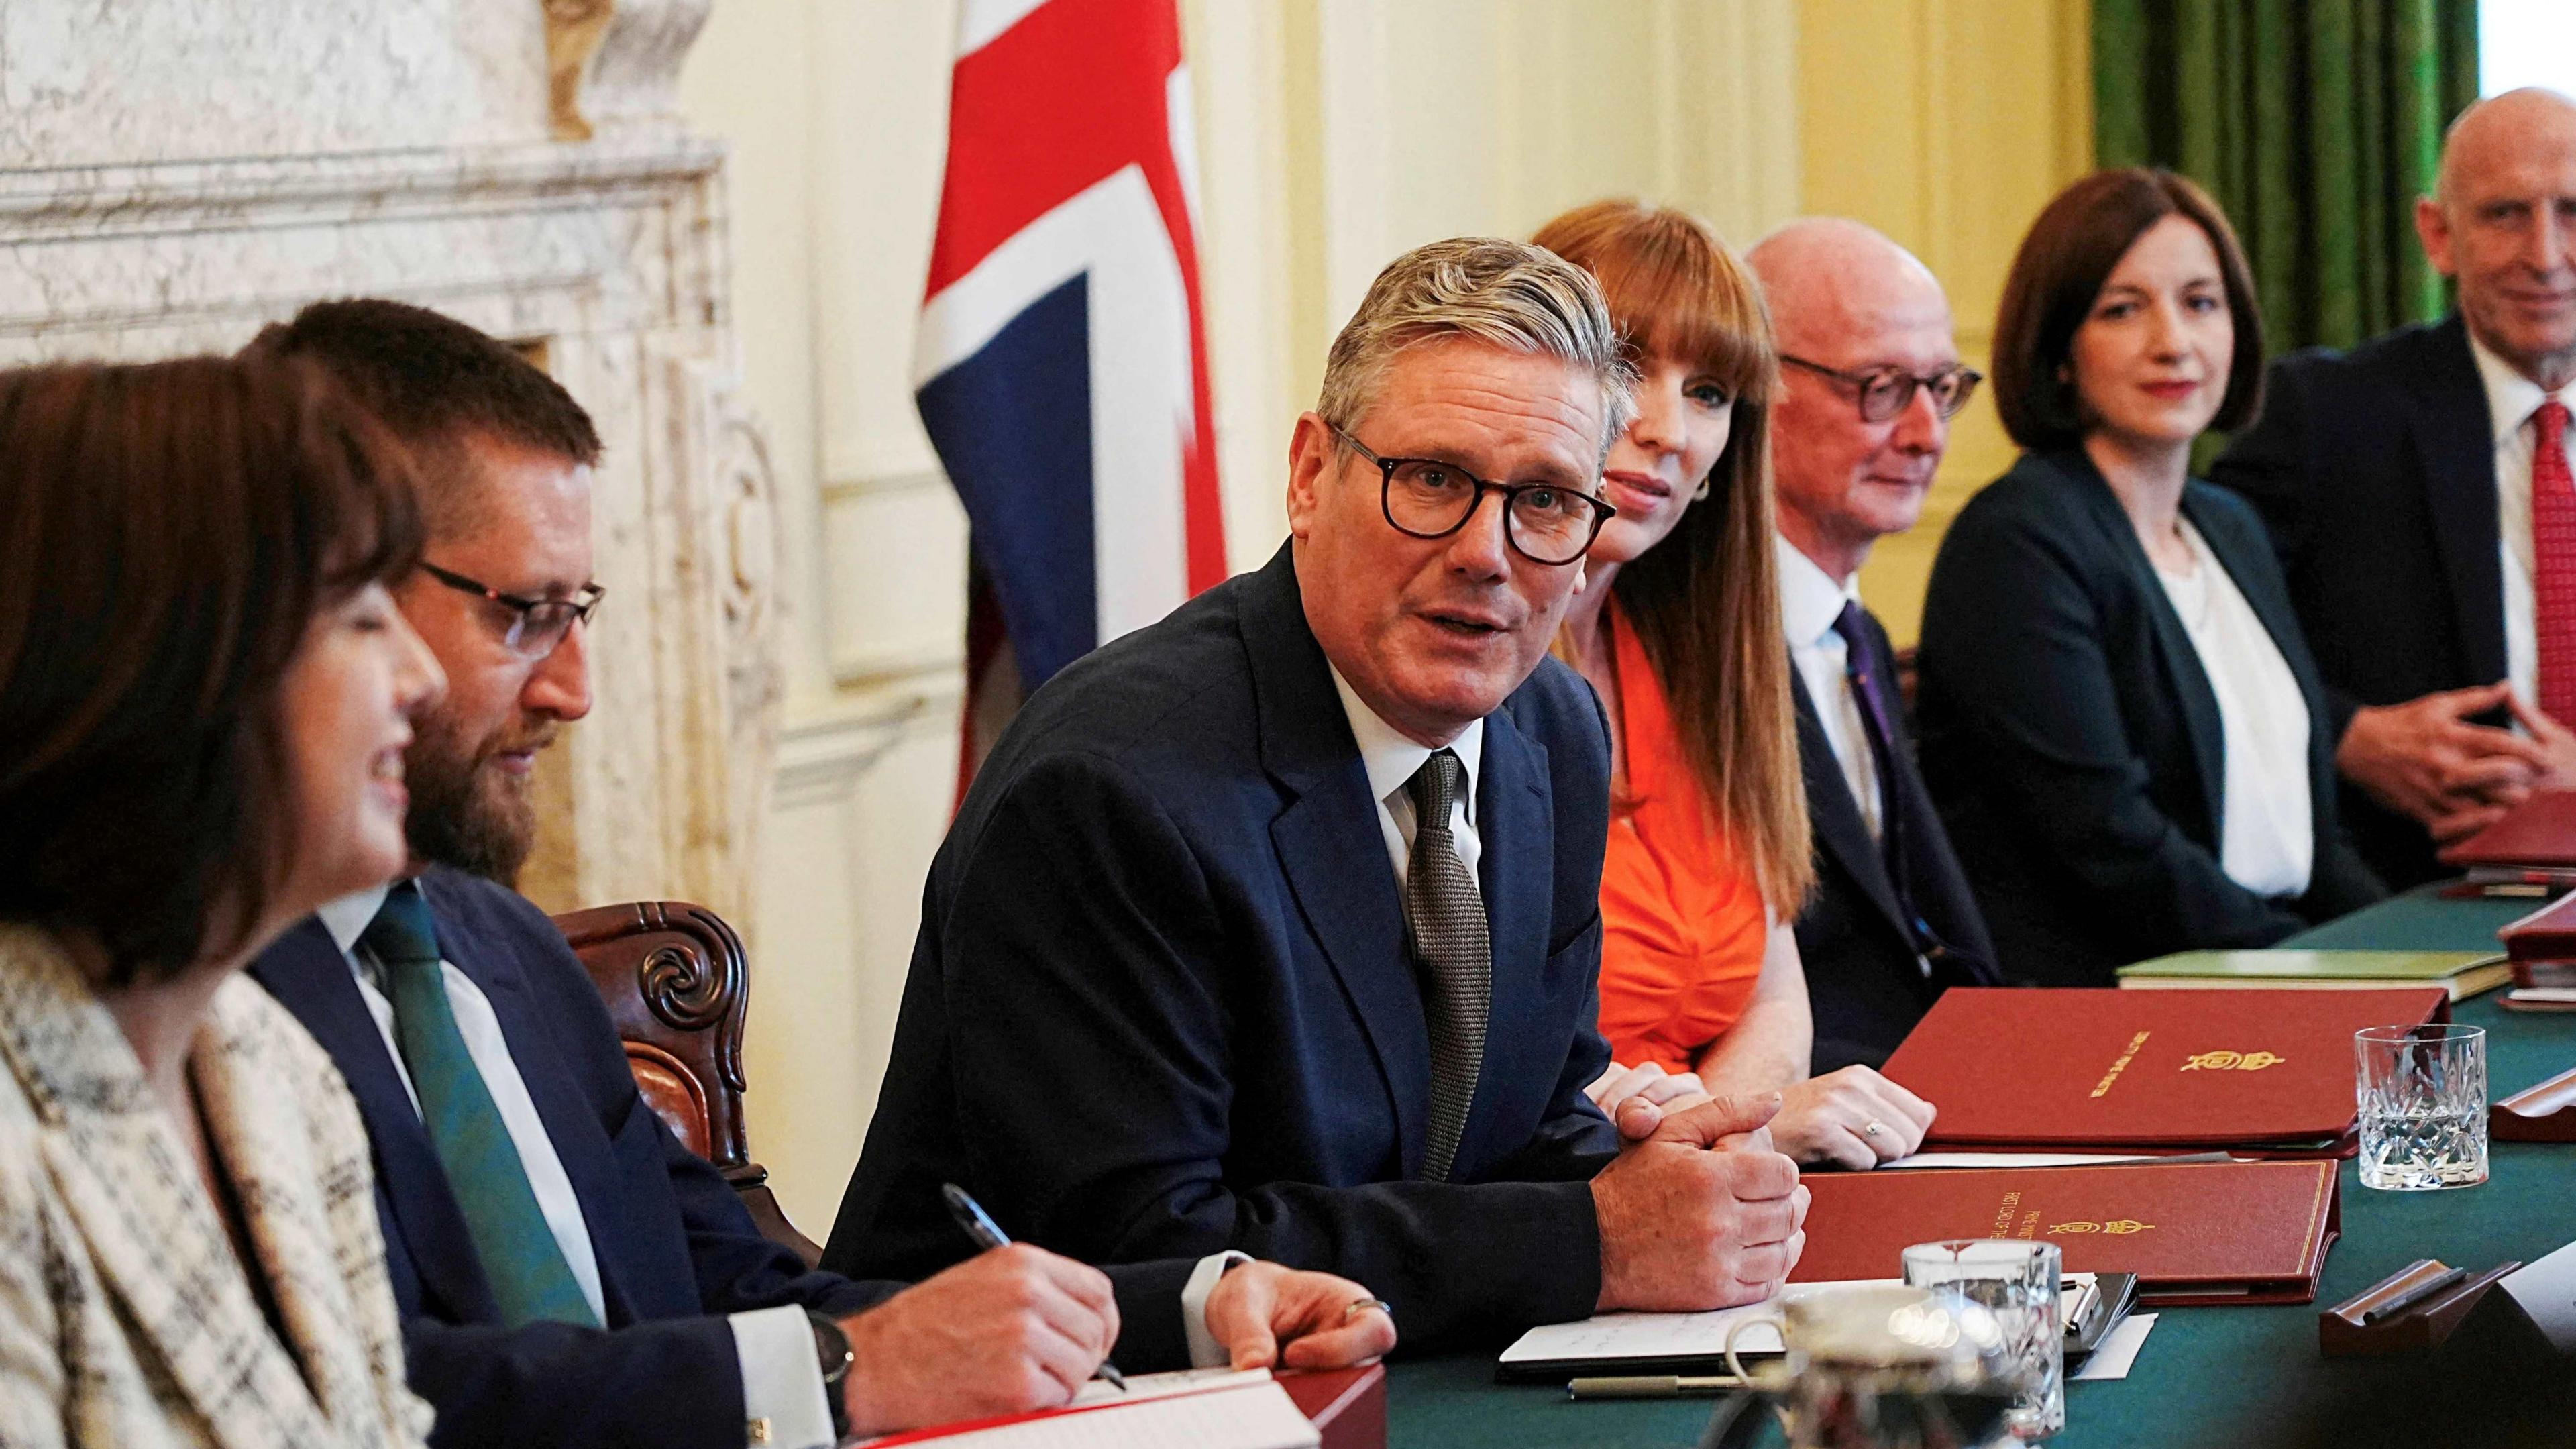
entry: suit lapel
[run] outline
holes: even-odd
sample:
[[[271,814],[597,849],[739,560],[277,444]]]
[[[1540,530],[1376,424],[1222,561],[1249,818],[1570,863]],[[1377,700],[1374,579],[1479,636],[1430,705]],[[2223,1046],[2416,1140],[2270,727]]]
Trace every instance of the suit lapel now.
[[[336,1437],[252,1294],[188,1148],[146,1086],[140,1065],[118,1027],[47,938],[24,928],[0,933],[0,1050],[44,1126],[38,1153],[138,1351],[193,1407],[216,1443],[234,1449],[329,1441]],[[260,1211],[245,1190],[244,1213]]]
[[[1401,944],[1405,938],[1401,905],[1366,775],[1319,645],[1305,622],[1289,551],[1285,546],[1247,589],[1241,623],[1253,680],[1264,767],[1292,799],[1269,828],[1280,866],[1371,1045],[1397,1123],[1402,1167],[1408,1176],[1421,1164],[1428,1114],[1430,1070],[1426,1024],[1419,993]]]
[[[335,1226],[352,1208],[371,1225],[374,1205],[367,1201],[360,1142],[311,1130],[300,1111],[281,1111],[277,1088],[291,1070],[263,1049],[247,1026],[250,1019],[219,996],[210,1029],[226,1034],[213,1051],[201,1047],[192,1063],[211,1145],[238,1191],[246,1229],[273,1295],[283,1332],[326,1416],[351,1425],[375,1417],[377,1384],[368,1360],[370,1322],[349,1293],[349,1276],[337,1259],[343,1246]],[[238,989],[256,995],[258,988],[244,982]]]
[[[1520,1067],[1512,1044],[1544,1036],[1540,992],[1554,901],[1552,805],[1546,747],[1519,729],[1506,706],[1485,718],[1475,823],[1481,847],[1477,882],[1486,908],[1491,956],[1488,1019],[1474,1104],[1492,1100],[1484,1084]],[[1456,1158],[1457,1179],[1466,1181],[1476,1165],[1502,1154],[1481,1140],[1480,1128],[1489,1121],[1472,1106]]]
[[[613,1211],[622,1198],[613,1152],[604,1124],[563,1064],[572,1058],[552,1038],[551,1029],[536,1008],[516,942],[476,933],[466,925],[459,894],[441,868],[422,876],[422,890],[435,912],[443,953],[483,991],[499,1022],[511,1056],[579,1202],[601,1279],[609,1327],[632,1318],[631,1304],[615,1281],[613,1256],[604,1249],[601,1214]]]
[[[1871,837],[1823,727],[1818,711],[1793,661],[1790,674],[1796,710],[1802,767],[1812,829],[1824,849],[1860,886],[1867,897],[1900,935],[1910,936],[1878,846]],[[1882,790],[1894,791],[1897,781],[1881,781]]]
[[[498,1323],[501,1315],[432,1142],[344,956],[318,919],[308,919],[274,943],[253,965],[252,974],[319,1041],[347,1081],[369,1134],[378,1179],[413,1268],[424,1284],[461,1322]]]
[[[2493,435],[2487,400],[2462,319],[2456,314],[2424,337],[2425,361],[2405,392],[2413,405],[2414,436],[2422,464],[2428,509],[2453,596],[2462,655],[2471,670],[2471,683],[2502,679],[2506,673]]]
[[[2215,695],[2195,648],[2132,524],[2106,480],[2080,450],[2070,450],[2068,466],[2090,485],[2085,494],[2098,525],[2105,533],[2111,550],[2131,575],[2131,586],[2142,598],[2152,639],[2168,681],[2168,693],[2181,711],[2213,849],[2223,828],[2224,730]]]

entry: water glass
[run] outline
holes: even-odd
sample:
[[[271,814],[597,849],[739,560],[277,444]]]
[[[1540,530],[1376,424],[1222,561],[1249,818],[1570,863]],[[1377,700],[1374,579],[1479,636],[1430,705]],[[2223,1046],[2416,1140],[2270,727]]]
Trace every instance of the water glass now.
[[[2480,1027],[2446,1024],[2363,1028],[2355,1037],[2360,1144],[2359,1177],[2365,1187],[2390,1190],[2424,1190],[2471,1186],[2488,1180],[2488,1095],[2485,1031]]]
[[[2062,1254],[2055,1244],[1986,1238],[1917,1244],[1903,1251],[1903,1274],[1908,1285],[1956,1294],[1991,1311],[2000,1326],[2006,1354],[2014,1368],[2019,1387],[2009,1421],[2014,1436],[2025,1441],[2052,1437],[2065,1428]]]

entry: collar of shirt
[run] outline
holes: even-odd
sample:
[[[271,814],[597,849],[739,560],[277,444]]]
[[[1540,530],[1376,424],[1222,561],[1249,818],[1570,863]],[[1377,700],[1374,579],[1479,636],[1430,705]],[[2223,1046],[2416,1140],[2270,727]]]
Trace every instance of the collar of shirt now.
[[[2511,441],[2547,398],[2552,396],[2576,411],[2576,382],[2572,382],[2549,394],[2470,334],[2470,344],[2488,401],[2493,442],[2500,447]]]
[[[1358,746],[1373,798],[1383,803],[1403,788],[1434,751],[1407,737],[1374,713],[1328,660],[1334,684]],[[1475,825],[1477,776],[1480,768],[1483,720],[1479,718],[1446,747],[1454,752],[1463,764],[1465,777],[1462,805],[1469,826]]]
[[[354,947],[374,918],[389,893],[390,885],[378,885],[324,903],[315,913],[342,954],[354,958]]]
[[[1775,534],[1774,541],[1778,566],[1782,624],[1787,642],[1794,647],[1813,647],[1825,641],[1847,603],[1858,597],[1849,580],[1838,582],[1786,538]]]

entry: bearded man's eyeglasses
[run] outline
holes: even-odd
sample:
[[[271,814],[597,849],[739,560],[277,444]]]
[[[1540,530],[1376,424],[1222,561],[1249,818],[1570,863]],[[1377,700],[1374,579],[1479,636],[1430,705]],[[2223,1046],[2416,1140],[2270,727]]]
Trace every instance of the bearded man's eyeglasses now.
[[[1380,456],[1337,425],[1332,429],[1344,444],[1378,467],[1382,475],[1382,512],[1391,526],[1410,536],[1427,539],[1447,536],[1465,526],[1488,491],[1502,495],[1507,539],[1516,551],[1537,563],[1554,566],[1573,563],[1584,555],[1603,525],[1617,513],[1608,502],[1560,484],[1508,484],[1485,481],[1454,464],[1436,459]]]
[[[526,658],[539,659],[553,653],[576,623],[585,622],[604,597],[605,590],[595,583],[585,584],[573,597],[534,599],[506,593],[469,577],[423,560],[422,569],[438,582],[459,592],[476,595],[510,612],[510,621],[501,639],[505,647]]]

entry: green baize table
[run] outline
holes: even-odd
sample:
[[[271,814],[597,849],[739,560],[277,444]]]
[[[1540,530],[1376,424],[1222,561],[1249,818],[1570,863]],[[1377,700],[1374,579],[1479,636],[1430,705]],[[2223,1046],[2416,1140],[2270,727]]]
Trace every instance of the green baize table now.
[[[2317,1314],[2420,1257],[2480,1271],[2506,1259],[2535,1260],[2576,1239],[2576,1145],[2495,1143],[2489,1183],[2469,1189],[2400,1193],[2361,1188],[2352,1162],[2342,1165],[2342,1235],[2328,1255],[2317,1303],[2299,1306],[2166,1308],[2125,1380],[2068,1385],[2068,1428],[2051,1444],[2067,1449],[2193,1445],[2576,1445],[2576,1363],[2495,1371],[2493,1382],[2424,1356],[2326,1360],[2318,1352]],[[1715,1405],[1711,1399],[1567,1402],[1562,1388],[1496,1385],[1492,1353],[1397,1362],[1389,1373],[1391,1449],[1499,1447],[1559,1449],[1695,1445]],[[2309,948],[2493,950],[2496,929],[2535,908],[2536,901],[2443,900],[2428,889],[2396,897],[2281,943]],[[2488,1029],[2491,1095],[2509,1095],[2576,1064],[2576,1013],[2516,1013],[2497,1005],[2501,990],[2455,1005],[2454,1020]]]

